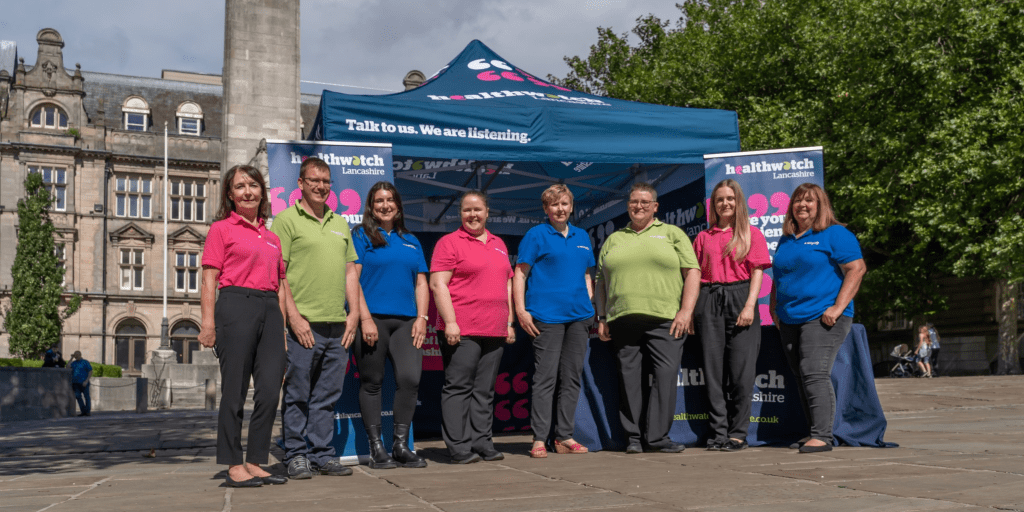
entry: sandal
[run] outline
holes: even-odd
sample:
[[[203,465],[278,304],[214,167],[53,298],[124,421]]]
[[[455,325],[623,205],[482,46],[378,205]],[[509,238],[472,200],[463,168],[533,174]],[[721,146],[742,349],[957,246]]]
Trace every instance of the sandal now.
[[[535,447],[530,450],[530,454],[531,458],[548,458],[548,453],[544,445],[540,445]]]
[[[565,441],[560,441],[556,440],[554,444],[558,454],[583,454],[588,453],[589,450],[584,446],[573,440]]]

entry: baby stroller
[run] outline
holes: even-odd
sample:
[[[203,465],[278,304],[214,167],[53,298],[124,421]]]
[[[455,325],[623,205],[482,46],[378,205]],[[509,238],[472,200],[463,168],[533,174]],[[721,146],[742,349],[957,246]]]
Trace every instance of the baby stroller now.
[[[907,344],[900,344],[895,346],[890,354],[896,361],[895,365],[890,369],[889,376],[891,378],[915,377],[917,369],[914,353],[910,350]]]

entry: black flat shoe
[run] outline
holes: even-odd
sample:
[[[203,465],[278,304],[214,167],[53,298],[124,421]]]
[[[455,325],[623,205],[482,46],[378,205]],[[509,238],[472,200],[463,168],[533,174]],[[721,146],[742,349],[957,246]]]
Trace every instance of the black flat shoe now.
[[[738,441],[731,439],[723,446],[722,445],[721,451],[729,452],[733,452],[742,450],[747,448],[748,444],[746,440]]]
[[[830,444],[826,444],[821,446],[810,446],[805,444],[799,448],[799,453],[815,453],[832,451],[834,447]]]
[[[467,464],[479,462],[483,459],[477,454],[472,452],[464,453],[451,455],[451,464]]]
[[[721,451],[724,445],[724,443],[720,441],[716,440],[707,440],[707,451]]]
[[[261,487],[263,483],[262,479],[258,477],[253,477],[247,480],[239,481],[235,481],[229,475],[226,479],[225,483],[227,487],[240,488],[257,487]]]
[[[625,448],[625,453],[630,454],[638,454],[644,451],[642,447],[639,443],[631,443]]]
[[[685,449],[685,444],[673,442],[669,442],[663,445],[653,446],[648,447],[645,451],[649,452],[666,453],[682,453]]]
[[[272,474],[266,477],[259,477],[264,485],[280,485],[288,483],[288,478],[283,476]]]
[[[810,440],[809,436],[800,440],[789,445],[789,448],[792,449],[796,450],[802,447],[806,442]]]
[[[491,449],[483,450],[478,452],[484,461],[499,461],[505,458],[502,452],[492,448]]]

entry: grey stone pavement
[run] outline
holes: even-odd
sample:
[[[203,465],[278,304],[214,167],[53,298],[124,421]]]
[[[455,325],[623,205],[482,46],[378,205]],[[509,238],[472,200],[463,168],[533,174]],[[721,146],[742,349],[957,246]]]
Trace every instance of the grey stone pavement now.
[[[223,466],[215,465],[215,414],[203,411],[97,414],[92,417],[0,424],[0,512],[41,511],[116,511],[345,510],[501,511],[506,512],[570,510],[645,511],[696,510],[719,511],[853,511],[1024,510],[1024,377],[961,377],[875,381],[889,422],[886,439],[901,445],[892,449],[842,447],[824,454],[800,454],[784,448],[753,448],[737,453],[706,452],[692,447],[681,454],[628,455],[611,452],[529,459],[530,436],[497,437],[496,445],[506,453],[505,461],[464,466],[448,465],[441,440],[420,441],[417,447],[431,463],[426,469],[371,470],[363,465],[350,477],[327,477],[255,489],[223,488]],[[271,471],[284,471],[274,459]],[[156,458],[142,457],[154,448]]]

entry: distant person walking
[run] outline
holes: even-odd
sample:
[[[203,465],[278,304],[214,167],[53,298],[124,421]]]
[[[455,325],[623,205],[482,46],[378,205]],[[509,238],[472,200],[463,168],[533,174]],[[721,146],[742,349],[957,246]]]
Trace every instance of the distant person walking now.
[[[80,351],[75,351],[72,356],[72,361],[69,366],[72,371],[72,388],[80,410],[79,416],[91,416],[90,380],[92,375],[93,369],[90,363],[83,358]]]
[[[926,325],[928,332],[931,345],[931,354],[930,359],[931,371],[932,377],[937,376],[938,372],[938,363],[940,347],[940,337],[933,324],[929,323]]]
[[[932,378],[932,368],[930,363],[931,357],[931,340],[927,325],[923,325],[918,329],[917,338],[917,342],[915,352],[917,365],[921,372],[921,377]]]

